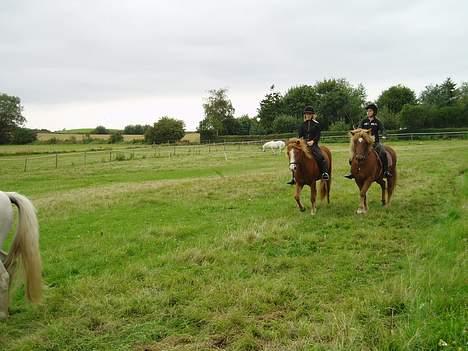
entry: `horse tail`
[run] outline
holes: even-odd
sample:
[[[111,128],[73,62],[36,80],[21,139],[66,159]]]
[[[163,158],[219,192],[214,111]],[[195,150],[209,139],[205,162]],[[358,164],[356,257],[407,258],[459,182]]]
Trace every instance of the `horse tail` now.
[[[320,197],[322,201],[326,195],[327,199],[327,203],[330,203],[330,192],[332,177],[332,158],[331,153],[329,149],[325,147],[323,147],[323,151],[325,152],[328,157],[328,162],[329,178],[327,181],[323,180],[321,180]]]
[[[395,189],[397,182],[398,177],[396,165],[397,163],[397,158],[396,153],[391,147],[385,146],[385,148],[390,154],[392,158],[392,165],[391,170],[392,176],[389,181],[389,179],[387,179],[387,198],[388,203],[389,203]]]
[[[41,260],[39,249],[39,228],[35,209],[32,203],[25,196],[12,192],[6,192],[11,202],[18,207],[19,217],[19,224],[8,254],[5,260],[4,265],[11,277],[13,277],[21,262],[24,269],[26,285],[26,297],[32,302],[36,303],[40,301],[42,293]]]

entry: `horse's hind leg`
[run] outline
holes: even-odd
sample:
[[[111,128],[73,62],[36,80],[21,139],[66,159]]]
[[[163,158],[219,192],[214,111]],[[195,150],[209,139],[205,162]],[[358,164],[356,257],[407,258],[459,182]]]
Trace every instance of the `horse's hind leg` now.
[[[8,294],[9,284],[10,277],[2,262],[0,260],[0,319],[6,319],[8,316],[8,310],[9,298]]]
[[[381,180],[377,180],[377,182],[380,186],[382,191],[381,198],[382,206],[386,206],[387,203],[386,198],[386,184],[384,179],[379,179]]]
[[[303,186],[296,183],[295,192],[294,197],[299,208],[301,212],[305,211],[305,207],[302,204],[300,198],[300,196]]]
[[[394,178],[396,174],[396,170],[393,171],[394,176],[393,177],[389,177],[387,181],[387,192],[388,196],[387,203],[387,207],[390,203],[390,201],[394,190],[395,184],[395,178]]]

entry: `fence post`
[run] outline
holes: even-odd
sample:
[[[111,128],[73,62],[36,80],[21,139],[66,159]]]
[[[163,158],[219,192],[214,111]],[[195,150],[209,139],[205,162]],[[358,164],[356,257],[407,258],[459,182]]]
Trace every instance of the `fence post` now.
[[[29,159],[25,158],[24,168],[24,172],[28,171],[27,170],[27,160]]]

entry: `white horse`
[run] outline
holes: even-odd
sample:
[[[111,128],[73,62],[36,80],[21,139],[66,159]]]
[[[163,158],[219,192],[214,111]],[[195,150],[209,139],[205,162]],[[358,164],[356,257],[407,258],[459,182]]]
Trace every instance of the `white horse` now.
[[[18,267],[21,263],[24,269],[26,285],[25,290],[26,296],[31,302],[36,303],[40,301],[42,292],[41,263],[39,248],[39,229],[35,209],[33,205],[25,196],[12,192],[0,192],[0,319],[4,319],[8,317],[9,290]],[[8,253],[1,251],[2,246],[13,223],[13,212],[12,203],[18,207],[18,214],[19,222],[16,233]]]
[[[284,148],[285,147],[285,143],[283,141],[279,140],[280,141],[270,141],[265,143],[262,147],[263,152],[267,151],[265,150],[267,149],[271,149],[274,154],[275,152],[275,150],[279,150],[280,153]]]

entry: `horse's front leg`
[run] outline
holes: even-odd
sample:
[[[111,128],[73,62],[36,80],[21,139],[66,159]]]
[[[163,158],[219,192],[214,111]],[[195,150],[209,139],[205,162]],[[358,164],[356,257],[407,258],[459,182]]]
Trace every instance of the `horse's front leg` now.
[[[300,199],[300,195],[303,187],[303,185],[299,185],[297,182],[296,184],[294,197],[299,208],[301,212],[305,211],[305,207],[302,204]]]
[[[316,213],[316,200],[317,194],[316,183],[314,180],[310,186],[311,188],[311,215],[315,215]]]
[[[386,200],[386,184],[384,179],[379,179],[381,180],[377,180],[377,182],[380,186],[382,191],[381,198],[382,206],[386,206],[387,201]]]
[[[0,260],[0,320],[2,319],[6,319],[8,316],[8,310],[9,298],[8,294],[9,284],[10,277],[2,262]]]
[[[367,213],[368,209],[367,204],[367,197],[366,199],[367,192],[371,184],[371,181],[363,181],[365,182],[361,184],[363,185],[358,184],[360,189],[360,203],[359,207],[356,212],[358,214],[363,214]]]

